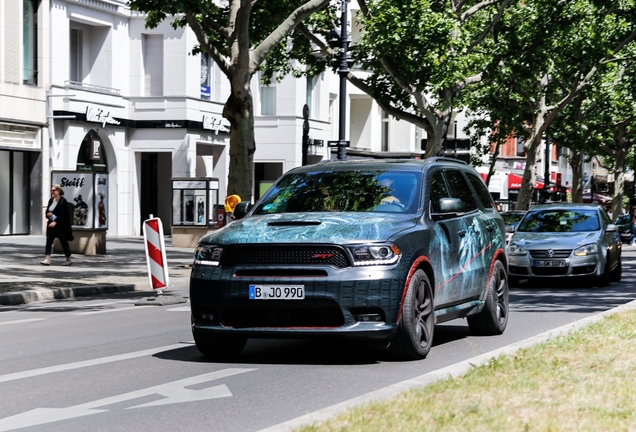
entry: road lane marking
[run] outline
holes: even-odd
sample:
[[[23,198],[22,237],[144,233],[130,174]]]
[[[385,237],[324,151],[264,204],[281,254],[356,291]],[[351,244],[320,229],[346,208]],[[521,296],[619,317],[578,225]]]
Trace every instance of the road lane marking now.
[[[74,313],[73,315],[89,315],[106,313],[123,311],[135,309],[139,309],[139,308],[135,306],[130,306],[132,307],[128,307],[113,309],[102,310],[96,311],[91,311]]]
[[[31,319],[14,320],[12,321],[0,322],[0,325],[19,324],[22,323],[39,321],[46,320],[46,318],[29,318]]]
[[[185,347],[184,343],[180,343],[166,346],[117,355],[70,363],[30,370],[26,371],[0,375],[0,383],[54,373],[99,365],[153,355],[162,352]],[[195,342],[186,342],[192,344]]]
[[[190,306],[180,306],[182,307],[178,307],[167,309],[167,311],[180,312],[190,312],[191,310]]]
[[[229,368],[175,381],[135,391],[65,408],[38,408],[9,417],[0,420],[0,431],[5,431],[39,425],[101,413],[110,410],[98,408],[157,394],[165,398],[126,408],[133,409],[179,403],[193,402],[218,398],[231,397],[232,394],[226,385],[219,385],[198,390],[193,390],[185,387],[203,384],[215,380],[257,370],[245,368]]]

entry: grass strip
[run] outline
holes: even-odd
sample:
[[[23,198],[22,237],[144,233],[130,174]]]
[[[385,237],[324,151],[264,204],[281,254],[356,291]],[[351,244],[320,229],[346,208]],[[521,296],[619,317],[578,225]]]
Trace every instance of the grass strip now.
[[[463,376],[439,381],[428,386],[405,392],[394,399],[366,404],[343,413],[324,423],[301,427],[298,431],[490,431],[636,431],[636,311],[631,310],[610,315],[589,326],[534,346],[492,360],[487,364],[473,368]]]

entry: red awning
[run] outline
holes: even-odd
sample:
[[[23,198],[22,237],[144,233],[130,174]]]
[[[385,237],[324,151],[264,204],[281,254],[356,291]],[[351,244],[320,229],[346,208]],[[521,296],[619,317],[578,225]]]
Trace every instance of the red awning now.
[[[522,181],[522,177],[518,175],[514,174],[508,174],[508,189],[520,189],[521,187]],[[534,187],[534,189],[543,189],[544,185],[544,183],[542,182],[536,181]]]

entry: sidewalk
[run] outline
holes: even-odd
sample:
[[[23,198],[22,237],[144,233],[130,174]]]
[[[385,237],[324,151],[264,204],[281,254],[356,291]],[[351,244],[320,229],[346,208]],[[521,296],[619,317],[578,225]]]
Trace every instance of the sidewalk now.
[[[45,236],[0,236],[0,305],[13,305],[57,298],[64,298],[130,291],[152,291],[149,281],[144,241],[143,237],[106,237],[106,255],[72,255],[72,266],[61,266],[65,259],[63,254],[52,254],[50,267],[39,264],[44,258]],[[193,258],[194,248],[182,248],[172,247],[171,238],[166,236],[166,253],[171,286],[176,283],[187,283]]]

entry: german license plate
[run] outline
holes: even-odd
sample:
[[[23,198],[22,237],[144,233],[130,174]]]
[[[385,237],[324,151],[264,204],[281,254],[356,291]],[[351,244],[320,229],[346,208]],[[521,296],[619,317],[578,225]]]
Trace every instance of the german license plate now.
[[[249,299],[262,300],[276,299],[283,300],[300,300],[305,298],[305,294],[304,285],[249,285]]]
[[[567,265],[566,264],[565,260],[535,260],[534,263],[534,267],[564,267]]]

